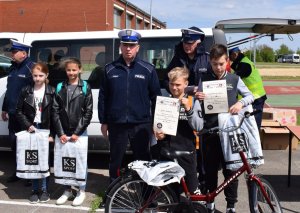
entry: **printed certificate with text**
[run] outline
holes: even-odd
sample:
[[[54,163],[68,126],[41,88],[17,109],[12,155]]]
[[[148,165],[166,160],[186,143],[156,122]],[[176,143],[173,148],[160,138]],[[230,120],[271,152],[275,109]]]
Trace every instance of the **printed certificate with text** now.
[[[228,112],[228,106],[227,89],[226,80],[217,80],[213,81],[207,81],[203,82],[203,92],[205,95],[204,104],[204,108],[205,114],[210,114],[217,113]]]
[[[154,131],[158,132],[162,132],[165,134],[176,136],[179,116],[180,104],[179,99],[175,98],[165,97],[161,96],[157,96],[155,112],[154,117],[154,123],[153,125]]]

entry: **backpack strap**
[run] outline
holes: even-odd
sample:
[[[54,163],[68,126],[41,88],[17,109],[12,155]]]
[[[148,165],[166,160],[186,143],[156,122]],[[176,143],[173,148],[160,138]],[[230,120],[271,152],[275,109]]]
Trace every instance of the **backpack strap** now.
[[[57,84],[56,90],[56,94],[58,94],[60,91],[62,87],[62,82],[61,82]]]
[[[83,81],[82,91],[84,95],[85,97],[87,93],[87,82],[85,81]],[[57,84],[56,91],[57,95],[59,93],[62,87],[62,83],[64,82],[61,82]]]
[[[83,81],[83,85],[82,90],[83,93],[86,97],[87,91],[87,82],[85,81]]]

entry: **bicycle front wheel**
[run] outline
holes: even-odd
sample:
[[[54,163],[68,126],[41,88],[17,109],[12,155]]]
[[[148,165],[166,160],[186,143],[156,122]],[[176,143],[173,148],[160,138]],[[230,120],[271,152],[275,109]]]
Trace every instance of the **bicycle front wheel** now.
[[[168,209],[168,205],[173,203],[177,203],[177,199],[173,191],[167,187],[161,187],[151,186],[147,185],[144,181],[140,179],[138,175],[129,175],[129,176],[118,182],[110,191],[107,196],[106,200],[105,211],[106,213],[123,212],[165,212],[161,209]],[[172,208],[172,206],[169,207]]]
[[[267,201],[267,199],[264,195],[262,189],[257,182],[253,181],[252,180],[249,184],[249,201],[250,209],[251,213],[282,213],[282,210],[279,199],[270,183],[265,179],[260,177],[261,178],[259,178],[274,209],[274,212],[271,207]]]

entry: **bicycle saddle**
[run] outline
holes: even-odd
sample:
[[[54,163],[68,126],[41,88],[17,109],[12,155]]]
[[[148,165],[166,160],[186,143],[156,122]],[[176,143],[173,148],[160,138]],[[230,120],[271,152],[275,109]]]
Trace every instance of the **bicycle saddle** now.
[[[194,153],[193,151],[181,151],[175,150],[171,148],[167,148],[163,147],[161,150],[160,154],[165,157],[174,159],[175,158],[179,157],[180,156],[185,156],[190,155]]]

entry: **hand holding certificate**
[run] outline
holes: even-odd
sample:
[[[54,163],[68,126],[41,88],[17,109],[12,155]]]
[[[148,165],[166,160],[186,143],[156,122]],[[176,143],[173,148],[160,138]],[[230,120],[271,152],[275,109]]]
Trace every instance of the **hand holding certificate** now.
[[[205,114],[210,114],[217,113],[228,112],[228,106],[227,89],[226,80],[217,80],[213,81],[204,81],[203,84],[203,92],[205,95],[204,104],[204,108]]]
[[[175,98],[165,97],[161,96],[157,96],[155,112],[154,117],[154,123],[153,125],[154,131],[158,132],[162,132],[165,134],[171,135],[175,136],[177,132],[178,120],[179,115],[180,103],[179,99]]]

